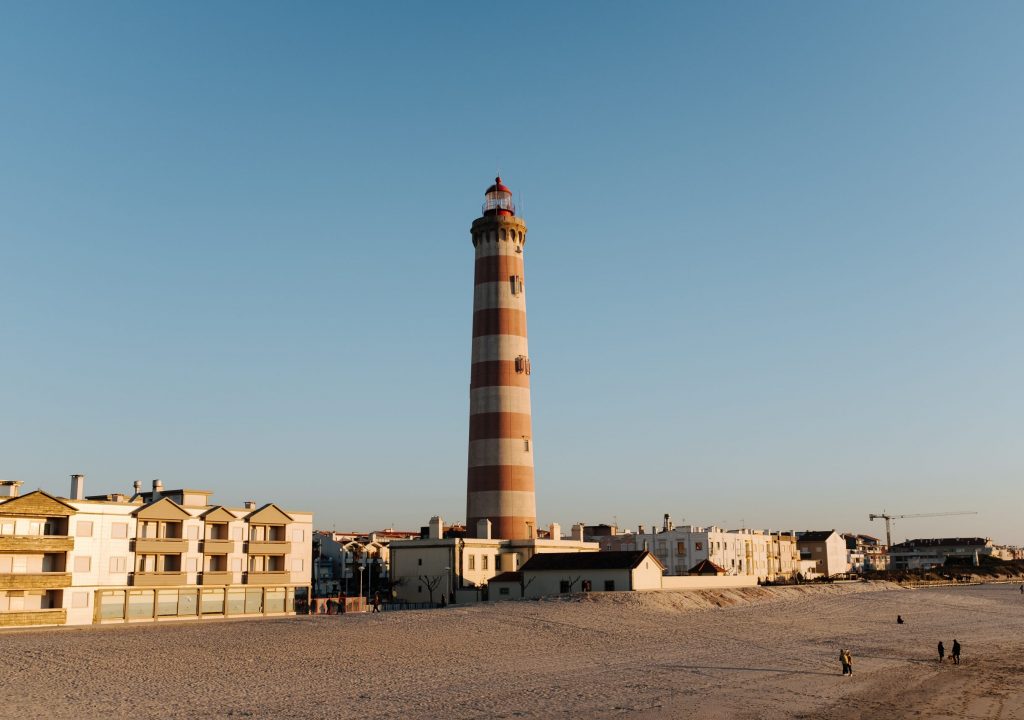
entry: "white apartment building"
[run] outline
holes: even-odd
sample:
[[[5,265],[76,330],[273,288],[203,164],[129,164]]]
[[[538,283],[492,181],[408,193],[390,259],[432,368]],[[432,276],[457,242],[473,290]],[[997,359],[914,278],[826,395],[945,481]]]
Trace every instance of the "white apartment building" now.
[[[665,567],[665,576],[685,576],[702,561],[708,560],[724,569],[728,576],[754,576],[760,581],[772,581],[792,578],[799,570],[799,556],[794,534],[750,529],[728,530],[714,526],[705,527],[689,525],[674,527],[667,515],[661,532],[640,532],[602,536],[598,538],[602,549],[629,551],[649,549]]]
[[[165,490],[157,480],[152,492],[142,493],[139,482],[133,495],[83,496],[84,477],[73,476],[71,498],[55,497],[39,490],[20,496],[20,481],[0,481],[0,627],[42,625],[79,625],[99,623],[291,614],[297,602],[308,598],[310,580],[312,513],[285,512],[272,503],[233,508],[210,504],[208,490]]]

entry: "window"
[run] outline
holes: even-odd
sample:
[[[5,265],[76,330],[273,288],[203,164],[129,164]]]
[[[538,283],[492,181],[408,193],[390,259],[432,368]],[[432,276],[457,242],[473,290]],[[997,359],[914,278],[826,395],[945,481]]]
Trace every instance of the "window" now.
[[[570,593],[570,582],[567,580],[561,580],[560,583],[560,593]]]
[[[525,451],[528,452],[530,451],[530,438],[527,436],[523,436],[524,448]]]
[[[500,589],[499,587],[499,595],[509,595],[509,588],[505,587],[501,587]]]
[[[517,275],[513,275],[509,277],[510,284],[511,295],[515,296],[521,294],[523,290],[523,285],[522,278]]]
[[[418,566],[422,566],[422,558],[418,558],[417,560],[417,564]]]
[[[91,568],[91,557],[87,556],[76,556],[74,563],[74,572],[89,572]]]
[[[72,595],[72,608],[84,608],[88,607],[88,592],[74,592]]]
[[[481,566],[483,570],[488,570],[488,563],[489,557],[486,555],[482,555],[481,558]]]
[[[92,521],[83,521],[81,520],[76,523],[76,536],[81,537],[92,537],[93,531],[93,525]]]
[[[495,562],[494,567],[495,571],[500,571],[501,569],[501,556],[496,554],[495,558]]]
[[[113,523],[111,526],[111,539],[125,539],[128,535],[128,523]]]
[[[514,367],[516,372],[520,374],[525,374],[529,375],[531,371],[530,361],[528,357],[524,355],[518,355],[515,359]]]
[[[127,558],[122,556],[115,556],[109,558],[109,573],[125,573],[127,570]]]
[[[676,550],[678,555],[685,556],[686,554],[686,542],[677,542],[677,546]]]
[[[475,555],[470,554],[468,557],[468,569],[471,570],[475,570]]]

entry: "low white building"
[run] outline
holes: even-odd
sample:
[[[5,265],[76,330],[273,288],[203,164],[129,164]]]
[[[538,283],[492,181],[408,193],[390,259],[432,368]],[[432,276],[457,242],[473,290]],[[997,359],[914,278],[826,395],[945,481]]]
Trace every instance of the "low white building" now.
[[[443,519],[435,516],[430,522],[426,537],[414,540],[395,541],[390,544],[391,570],[395,600],[411,603],[440,603],[442,598],[450,602],[476,602],[486,598],[488,584],[495,576],[508,572],[516,572],[533,556],[548,553],[597,553],[599,544],[575,539],[561,539],[559,525],[553,524],[549,530],[550,539],[507,540],[490,537],[490,523],[483,520],[475,538],[446,535]]]
[[[536,598],[576,592],[597,592],[661,590],[664,568],[653,554],[642,551],[571,552],[546,553],[535,555],[523,565],[520,571],[504,573],[490,582],[488,599],[492,601],[505,599]]]

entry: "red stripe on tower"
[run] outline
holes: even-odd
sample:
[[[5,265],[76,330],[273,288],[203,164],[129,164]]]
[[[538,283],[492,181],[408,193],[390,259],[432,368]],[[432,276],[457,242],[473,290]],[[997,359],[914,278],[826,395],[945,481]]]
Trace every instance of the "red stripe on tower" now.
[[[522,219],[516,216],[511,192],[499,179],[486,191],[482,216],[473,222],[471,232],[476,257],[475,272],[467,492],[467,533],[476,538],[479,521],[490,520],[492,537],[521,540],[535,538],[536,514],[529,380],[531,369],[527,348],[527,330],[523,252],[527,229]]]

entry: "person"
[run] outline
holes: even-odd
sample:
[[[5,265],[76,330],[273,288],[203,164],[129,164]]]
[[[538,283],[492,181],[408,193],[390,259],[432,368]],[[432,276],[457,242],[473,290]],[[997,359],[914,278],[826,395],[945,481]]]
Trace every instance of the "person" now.
[[[1024,594],[1024,584],[1022,584],[1020,588],[1020,591],[1023,596]]]
[[[845,651],[846,658],[846,662],[847,674],[852,676],[853,672],[852,663],[852,655],[849,650]]]
[[[940,641],[938,644],[938,648],[939,662],[941,662],[944,660],[945,650],[943,643]]]
[[[904,624],[904,621],[900,614],[898,615],[896,620],[897,624]]]
[[[954,664],[958,665],[960,662],[961,646],[958,641],[954,638],[953,642],[952,651],[952,657]]]
[[[842,675],[846,676],[850,674],[851,670],[847,658],[847,653],[846,649],[841,649],[839,654],[839,658],[841,663],[842,669]]]
[[[381,603],[380,592],[375,592],[372,603],[373,608],[372,611],[374,613],[379,613],[379,607]]]

